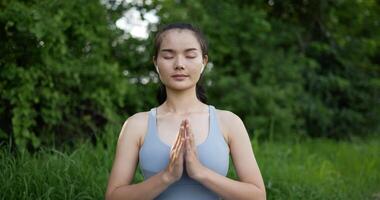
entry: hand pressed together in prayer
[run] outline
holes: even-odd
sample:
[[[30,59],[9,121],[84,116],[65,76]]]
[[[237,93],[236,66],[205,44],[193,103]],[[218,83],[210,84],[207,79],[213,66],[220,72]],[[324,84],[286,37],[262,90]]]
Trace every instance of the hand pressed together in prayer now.
[[[185,123],[185,154],[186,170],[189,176],[190,177],[196,180],[200,177],[201,172],[204,167],[200,161],[199,160],[197,154],[197,148],[195,142],[195,137],[188,120],[186,118]]]
[[[170,159],[168,167],[164,170],[167,176],[167,180],[171,183],[175,182],[181,178],[183,172],[184,162],[186,163],[186,169],[188,176],[196,180],[201,176],[202,171],[204,167],[197,157],[197,151],[195,143],[195,138],[189,122],[187,119],[182,121],[179,132],[170,153]]]

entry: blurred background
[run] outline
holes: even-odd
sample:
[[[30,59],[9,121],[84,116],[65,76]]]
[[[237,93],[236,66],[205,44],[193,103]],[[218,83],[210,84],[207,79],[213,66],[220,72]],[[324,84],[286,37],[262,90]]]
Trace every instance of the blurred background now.
[[[254,151],[264,178],[269,199],[380,199],[380,37],[380,2],[375,0],[206,0],[101,0],[96,1],[74,0],[65,1],[51,0],[0,0],[0,169],[0,199],[103,199],[109,172],[111,168],[118,135],[124,121],[136,112],[146,111],[158,105],[156,98],[159,80],[152,63],[152,44],[155,33],[162,25],[173,22],[187,22],[199,27],[209,40],[209,60],[203,81],[210,104],[219,109],[229,110],[241,117],[249,133]],[[238,179],[232,164],[229,173],[230,178]],[[137,169],[134,182],[142,181],[141,172]]]

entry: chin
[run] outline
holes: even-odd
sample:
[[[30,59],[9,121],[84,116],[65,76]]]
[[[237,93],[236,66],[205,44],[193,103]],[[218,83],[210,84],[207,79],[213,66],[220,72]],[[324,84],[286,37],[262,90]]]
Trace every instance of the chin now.
[[[180,91],[191,89],[192,88],[197,86],[193,84],[181,84],[175,83],[177,84],[172,84],[165,86],[171,90]]]

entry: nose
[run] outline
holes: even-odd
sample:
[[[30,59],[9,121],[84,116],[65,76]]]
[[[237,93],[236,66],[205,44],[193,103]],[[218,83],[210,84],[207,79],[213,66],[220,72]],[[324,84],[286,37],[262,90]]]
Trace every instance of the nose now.
[[[184,67],[184,58],[183,60],[182,56],[178,56],[175,63],[175,69],[184,69],[185,65]]]

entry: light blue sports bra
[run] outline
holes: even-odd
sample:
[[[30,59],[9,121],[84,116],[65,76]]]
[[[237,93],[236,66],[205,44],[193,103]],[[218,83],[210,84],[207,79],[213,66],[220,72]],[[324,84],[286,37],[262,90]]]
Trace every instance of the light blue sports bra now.
[[[226,176],[228,171],[229,163],[229,148],[220,131],[216,117],[215,106],[209,105],[209,132],[205,141],[197,146],[197,150],[198,158],[203,165],[221,175]],[[169,155],[171,147],[162,141],[157,134],[156,117],[156,108],[152,108],[149,113],[148,124],[148,129],[142,146],[139,153],[139,164],[145,180],[165,169],[169,162]],[[181,179],[171,185],[156,198],[159,200],[188,200],[198,199],[203,200],[210,200],[221,199],[218,195],[201,184],[188,176],[185,168]]]

